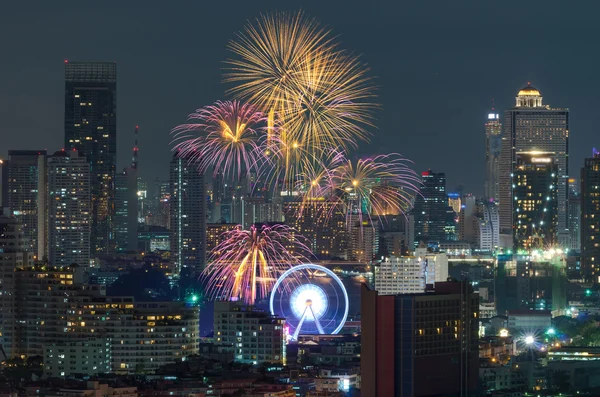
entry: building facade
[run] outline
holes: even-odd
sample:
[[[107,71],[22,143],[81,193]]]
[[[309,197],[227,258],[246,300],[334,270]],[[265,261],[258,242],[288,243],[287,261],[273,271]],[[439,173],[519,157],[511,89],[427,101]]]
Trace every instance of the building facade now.
[[[116,130],[117,126],[117,77],[116,62],[69,62],[65,61],[65,113],[64,118],[65,150],[77,149],[85,155],[90,164],[91,204],[91,254],[112,252],[113,248],[113,226],[116,166],[117,144]]]
[[[499,194],[500,229],[502,234],[507,235],[512,234],[513,220],[513,201],[512,177],[516,164],[518,152],[542,151],[554,153],[553,157],[558,170],[557,174],[558,180],[557,196],[559,204],[558,213],[558,236],[561,243],[566,243],[567,234],[567,200],[568,196],[567,181],[569,173],[568,162],[569,110],[551,108],[543,103],[540,91],[529,85],[518,91],[515,107],[505,111],[503,127],[500,159]]]
[[[415,245],[421,241],[432,242],[438,242],[450,239],[447,232],[447,227],[450,222],[454,222],[452,209],[449,207],[446,192],[446,178],[444,173],[436,173],[429,170],[422,173],[422,177],[423,185],[421,189],[421,194],[416,196],[413,210],[415,226]]]
[[[184,272],[193,274],[201,272],[205,264],[206,246],[206,196],[204,180],[204,176],[200,174],[193,164],[189,164],[187,160],[179,157],[176,152],[170,163],[170,211],[171,253],[178,273]]]
[[[424,294],[409,294],[380,296],[377,291],[371,291],[363,284],[361,295],[362,328],[361,339],[361,393],[367,396],[420,396],[433,395],[458,396],[475,393],[478,385],[479,356],[478,351],[478,311],[479,299],[467,282],[443,282],[435,284],[435,292]]]
[[[39,261],[47,254],[47,234],[46,207],[47,171],[46,167],[47,157],[47,150],[9,150],[7,169],[7,197],[4,204],[8,208],[11,215],[15,217],[22,226],[24,235],[30,250]]]
[[[23,267],[32,266],[34,257],[26,240],[23,227],[15,217],[7,217],[0,215],[0,284],[1,288],[0,299],[0,344],[3,348],[4,352],[7,357],[11,357],[18,353],[17,314],[17,287],[16,270]]]
[[[581,171],[581,267],[584,278],[589,281],[600,282],[600,154],[594,149],[592,158],[587,158]]]
[[[530,249],[534,248],[541,249],[558,243],[559,196],[559,182],[558,167],[554,159],[554,153],[535,151],[531,152],[517,152],[512,177],[513,217],[513,226],[514,248],[519,249]]]
[[[49,345],[45,345],[43,358],[44,368],[44,376],[51,378],[69,377],[71,375],[84,374],[91,376],[112,372],[111,340],[104,338],[93,338],[93,339],[71,342],[66,342]]]
[[[499,114],[493,113],[489,113],[485,124],[486,142],[486,169],[485,192],[485,198],[490,201],[497,202],[499,195],[499,185],[500,159],[502,139],[502,125],[500,121]]]
[[[216,301],[214,305],[214,337],[216,345],[233,345],[234,349],[235,361],[239,362],[255,364],[264,362],[286,364],[286,348],[285,319],[274,316],[253,307],[243,305],[238,302],[226,301]]]
[[[73,264],[88,266],[90,262],[90,237],[91,233],[90,224],[91,197],[90,176],[90,165],[87,159],[76,150],[57,152],[48,158],[48,255],[49,263],[54,266],[67,266]]]

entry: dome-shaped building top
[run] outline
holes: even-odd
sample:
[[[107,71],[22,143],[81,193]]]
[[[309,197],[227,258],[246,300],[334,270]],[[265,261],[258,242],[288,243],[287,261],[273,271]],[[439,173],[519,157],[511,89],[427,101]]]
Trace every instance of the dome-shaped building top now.
[[[529,81],[528,84],[525,88],[524,86],[518,93],[518,96],[541,96],[541,95],[540,91],[533,87]]]
[[[542,97],[540,91],[532,86],[531,83],[528,82],[527,86],[523,87],[518,93],[516,99],[516,107],[542,107]]]

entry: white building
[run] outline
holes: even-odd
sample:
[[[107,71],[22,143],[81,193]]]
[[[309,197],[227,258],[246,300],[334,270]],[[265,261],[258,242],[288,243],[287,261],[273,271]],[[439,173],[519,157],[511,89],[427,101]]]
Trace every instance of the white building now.
[[[497,205],[490,202],[480,202],[477,206],[477,215],[473,218],[474,240],[473,242],[476,249],[487,251],[493,251],[495,248],[500,246],[500,239],[499,214]]]
[[[286,364],[286,348],[285,319],[273,316],[268,313],[249,306],[245,306],[238,302],[228,301],[215,301],[214,306],[214,339],[216,345],[233,345],[235,361],[245,363],[256,364],[264,362]]]
[[[73,374],[84,374],[92,376],[102,373],[107,373],[111,372],[111,363],[112,357],[110,340],[106,338],[98,338],[86,340],[60,343],[44,346],[44,354],[43,358],[44,368],[44,375],[48,378],[67,377]]]

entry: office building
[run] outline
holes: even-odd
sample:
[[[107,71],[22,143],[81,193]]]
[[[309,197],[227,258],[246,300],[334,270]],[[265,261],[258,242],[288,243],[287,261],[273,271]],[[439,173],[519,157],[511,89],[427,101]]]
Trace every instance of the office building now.
[[[475,394],[478,383],[478,330],[479,322],[478,313],[479,297],[472,290],[468,282],[443,282],[435,284],[434,291],[429,293],[391,295],[383,296],[363,285],[361,293],[362,332],[361,337],[361,393],[367,396],[431,396],[435,395],[456,396]]]
[[[581,172],[581,267],[585,280],[600,283],[600,153],[594,149],[592,157],[586,159]]]
[[[140,202],[138,192],[138,184],[139,180],[138,175],[138,126],[135,127],[135,142],[132,155],[131,164],[122,171],[116,175],[115,184],[115,212],[113,224],[114,228],[116,248],[116,252],[136,252],[138,248],[138,223],[141,223],[139,217],[139,210]]]
[[[552,108],[544,104],[540,91],[528,85],[518,92],[515,107],[505,111],[503,128],[500,160],[499,197],[500,228],[503,235],[512,235],[514,198],[513,200],[512,177],[516,165],[518,152],[540,151],[553,153],[554,162],[557,167],[558,189],[557,187],[558,208],[557,227],[558,243],[565,244],[568,236],[567,230],[567,178],[569,174],[568,163],[569,110]],[[506,241],[506,237],[501,240]]]
[[[179,157],[176,152],[170,163],[170,210],[171,254],[178,273],[194,274],[202,271],[205,263],[206,241],[206,198],[204,180],[204,176],[200,174],[193,164],[189,164],[187,160]]]
[[[113,230],[112,219],[114,212],[117,142],[117,116],[116,111],[117,97],[116,82],[117,78],[116,63],[112,62],[65,62],[65,112],[64,116],[65,150],[77,149],[85,155],[90,164],[91,202],[91,247],[92,255],[111,252],[113,248]]]
[[[473,218],[473,229],[474,231],[473,248],[483,251],[493,251],[500,246],[500,240],[499,217],[498,207],[494,202],[488,201],[481,202],[478,202],[476,208],[476,214]]]
[[[414,246],[414,222],[412,221],[413,215],[385,215],[380,217],[379,244],[379,253],[383,256],[401,256],[407,254]]]
[[[22,225],[25,239],[28,243],[30,251],[34,253],[37,260],[41,260],[47,253],[46,243],[47,239],[46,205],[47,173],[46,167],[47,155],[46,150],[9,150],[7,172],[7,199],[4,204],[8,208],[11,215],[17,218],[18,222]]]
[[[90,209],[91,203],[90,166],[89,162],[83,154],[74,149],[69,151],[59,151],[48,158],[48,257],[50,265],[59,267],[74,264],[82,266],[90,266]]]
[[[7,357],[11,357],[16,354],[18,350],[16,294],[17,288],[15,273],[16,269],[33,265],[33,252],[30,251],[28,243],[25,237],[23,226],[19,224],[15,217],[7,217],[0,214],[0,284],[1,288],[0,299],[0,345],[2,346]]]
[[[455,224],[454,213],[448,204],[446,193],[446,178],[444,173],[437,173],[430,170],[422,173],[422,177],[423,185],[421,189],[421,194],[416,196],[413,211],[415,222],[415,244],[421,241],[432,243],[438,243],[442,241],[455,239],[452,234],[456,232],[447,228]]]
[[[7,173],[8,165],[8,161],[0,159],[0,215],[4,214],[3,213],[3,208],[7,206],[8,192],[8,178]]]
[[[574,178],[569,178],[568,218],[569,243],[567,248],[570,250],[580,251],[581,247],[581,241],[580,243],[581,233],[580,227],[581,217],[581,206],[580,187],[577,180]]]
[[[558,168],[553,157],[555,153],[533,151],[529,152],[517,152],[512,176],[513,220],[514,249],[542,249],[558,243],[558,228],[559,206],[558,188],[559,181]]]
[[[489,201],[497,202],[499,195],[499,171],[502,140],[502,125],[500,121],[499,114],[493,113],[489,113],[485,124],[486,142],[486,169],[485,192],[485,198]]]
[[[137,245],[137,252],[148,253],[158,251],[170,251],[171,234],[169,230],[160,226],[155,226],[143,225],[138,227]]]
[[[104,338],[92,338],[87,340],[57,343],[44,346],[44,353],[43,357],[44,369],[44,375],[49,378],[69,377],[73,375],[84,374],[90,376],[94,376],[100,374],[112,372],[112,362],[111,343],[110,339]]]
[[[245,363],[255,364],[264,362],[286,364],[286,336],[285,332],[286,324],[285,319],[277,317],[251,306],[244,306],[240,302],[226,301],[215,301],[214,306],[214,336],[215,344],[234,345],[235,361]]]

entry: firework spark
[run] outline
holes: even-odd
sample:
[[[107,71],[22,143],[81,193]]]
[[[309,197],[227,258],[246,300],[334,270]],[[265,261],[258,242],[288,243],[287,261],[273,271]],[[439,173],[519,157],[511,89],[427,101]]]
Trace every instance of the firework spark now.
[[[403,214],[412,204],[412,200],[418,192],[421,182],[418,176],[408,165],[409,161],[397,154],[390,154],[352,161],[347,159],[339,166],[331,171],[332,175],[332,188],[340,204],[345,206],[344,212],[352,219],[357,219],[362,222],[364,218],[371,220],[371,216],[378,217],[389,214]]]
[[[278,13],[258,18],[255,25],[250,25],[228,46],[237,58],[228,60],[229,67],[225,75],[225,81],[236,85],[229,91],[239,97],[257,104],[265,112],[269,114],[269,141],[278,144],[278,166],[285,169],[287,186],[294,183],[304,161],[298,154],[304,152],[318,158],[333,148],[346,149],[356,147],[358,140],[365,140],[369,137],[365,127],[371,126],[371,113],[374,107],[370,100],[374,97],[372,81],[367,75],[367,70],[357,57],[339,49],[328,32],[314,20],[306,18],[303,13],[292,14]],[[270,146],[266,152],[274,151]]]
[[[243,104],[238,101],[218,101],[213,105],[204,107],[189,115],[189,121],[195,121],[174,128],[175,141],[174,150],[178,151],[179,156],[187,158],[190,162],[196,164],[200,173],[206,172],[211,166],[215,173],[221,172],[227,177],[238,177],[257,167],[263,156],[262,141],[265,135],[263,130],[266,126],[266,116],[252,105]]]
[[[293,228],[280,224],[255,224],[248,230],[236,229],[225,233],[223,242],[219,244],[212,253],[207,267],[203,274],[206,281],[208,293],[213,297],[222,299],[238,298],[247,304],[254,304],[257,299],[266,297],[279,276],[286,270],[294,265],[307,262],[312,255],[303,238]]]

